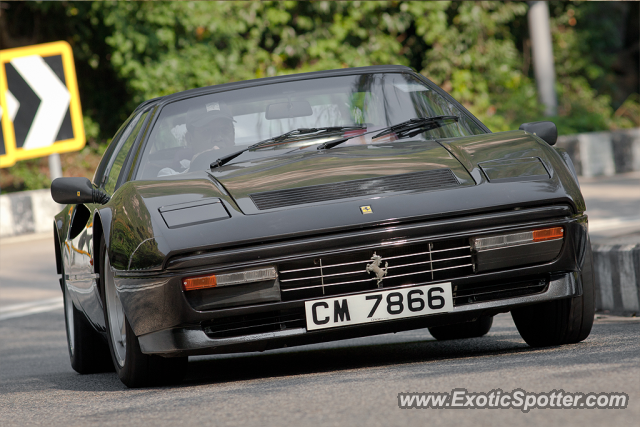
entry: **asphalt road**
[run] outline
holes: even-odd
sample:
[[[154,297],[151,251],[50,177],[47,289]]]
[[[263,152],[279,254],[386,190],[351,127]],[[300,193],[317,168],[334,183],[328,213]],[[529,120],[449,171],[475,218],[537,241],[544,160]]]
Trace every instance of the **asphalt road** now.
[[[181,386],[131,390],[122,385],[113,373],[80,376],[71,369],[66,351],[62,309],[0,322],[0,426],[43,425],[144,425],[167,426],[185,425],[290,426],[436,426],[440,425],[475,426],[506,424],[517,426],[540,425],[623,426],[636,425],[640,412],[640,323],[636,318],[603,317],[597,320],[591,335],[584,343],[540,350],[531,349],[520,338],[508,314],[498,316],[490,333],[483,338],[445,342],[437,342],[424,330],[253,354],[200,357],[190,359],[188,378]],[[436,410],[432,409],[398,409],[398,392],[448,392],[455,388],[485,393],[497,388],[507,391],[519,388],[536,393],[560,388],[567,392],[626,392],[630,397],[628,409],[535,409],[525,414],[517,409]]]
[[[640,171],[607,177],[580,178],[581,190],[586,202],[589,219],[589,227],[592,243],[603,243],[609,240],[636,234],[628,243],[640,242]]]
[[[0,241],[0,308],[16,304],[49,299],[62,296],[56,271],[53,235],[42,236],[16,238]]]

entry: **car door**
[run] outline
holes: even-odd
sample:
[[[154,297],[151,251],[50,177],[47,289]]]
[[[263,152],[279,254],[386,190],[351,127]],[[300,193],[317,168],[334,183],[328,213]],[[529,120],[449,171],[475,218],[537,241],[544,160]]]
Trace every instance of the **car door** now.
[[[99,242],[94,245],[93,238],[93,224],[95,212],[101,206],[93,204],[78,204],[70,207],[69,215],[71,219],[62,253],[65,273],[65,279],[74,303],[83,310],[92,324],[99,330],[105,330],[103,309],[98,286],[98,275],[95,268],[94,251]],[[115,189],[119,177],[122,171],[122,167],[148,116],[148,111],[134,113],[121,128],[114,138],[99,167],[93,181],[99,180],[110,196]]]

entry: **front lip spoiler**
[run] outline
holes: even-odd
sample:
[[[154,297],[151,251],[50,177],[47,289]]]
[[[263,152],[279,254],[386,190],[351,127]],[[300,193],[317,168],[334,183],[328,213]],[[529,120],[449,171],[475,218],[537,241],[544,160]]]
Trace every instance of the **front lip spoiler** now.
[[[291,329],[226,338],[209,338],[202,329],[178,328],[172,328],[140,336],[139,341],[142,352],[146,354],[163,354],[180,353],[176,355],[223,353],[222,348],[230,346],[238,347],[239,351],[252,351],[250,347],[246,349],[240,349],[241,345],[263,343],[270,340],[295,337],[317,333],[332,332],[328,330],[321,330],[310,333],[304,328]],[[541,302],[578,296],[582,294],[581,283],[577,281],[573,273],[568,273],[559,278],[550,281],[546,291],[539,294],[478,303],[454,307],[453,311],[437,315],[424,316],[430,318],[440,318],[457,314],[464,314],[489,310],[510,309],[519,306]],[[333,331],[342,329],[338,328]]]

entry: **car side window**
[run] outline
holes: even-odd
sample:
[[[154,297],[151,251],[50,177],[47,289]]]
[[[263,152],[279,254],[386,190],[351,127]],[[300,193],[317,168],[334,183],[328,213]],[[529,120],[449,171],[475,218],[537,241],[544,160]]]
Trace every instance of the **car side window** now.
[[[140,131],[147,115],[149,111],[145,111],[132,119],[119,140],[118,145],[115,150],[115,158],[108,172],[107,171],[108,176],[104,187],[107,194],[113,194],[119,176],[124,163],[130,150]]]
[[[132,114],[120,127],[117,131],[113,138],[111,142],[104,153],[96,170],[92,180],[93,184],[97,187],[101,187],[104,183],[106,177],[105,175],[114,151],[120,140],[124,131],[127,126],[131,121],[135,115]]]

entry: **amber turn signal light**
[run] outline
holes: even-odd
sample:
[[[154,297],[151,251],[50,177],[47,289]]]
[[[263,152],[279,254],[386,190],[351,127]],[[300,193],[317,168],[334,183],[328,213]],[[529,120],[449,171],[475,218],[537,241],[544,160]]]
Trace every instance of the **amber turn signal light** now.
[[[192,277],[183,279],[182,287],[186,291],[202,289],[217,287],[217,280],[215,275],[211,275],[209,276]]]
[[[489,250],[532,243],[562,239],[563,237],[563,227],[551,227],[553,228],[540,229],[532,231],[527,231],[508,234],[491,236],[471,239],[472,248],[477,251]]]
[[[250,270],[221,274],[184,278],[182,284],[185,291],[227,286],[234,285],[240,285],[249,283],[275,280],[277,277],[277,272],[274,266],[260,269]]]
[[[533,231],[533,241],[536,242],[561,239],[563,238],[563,227],[555,227],[551,228],[536,230]]]

